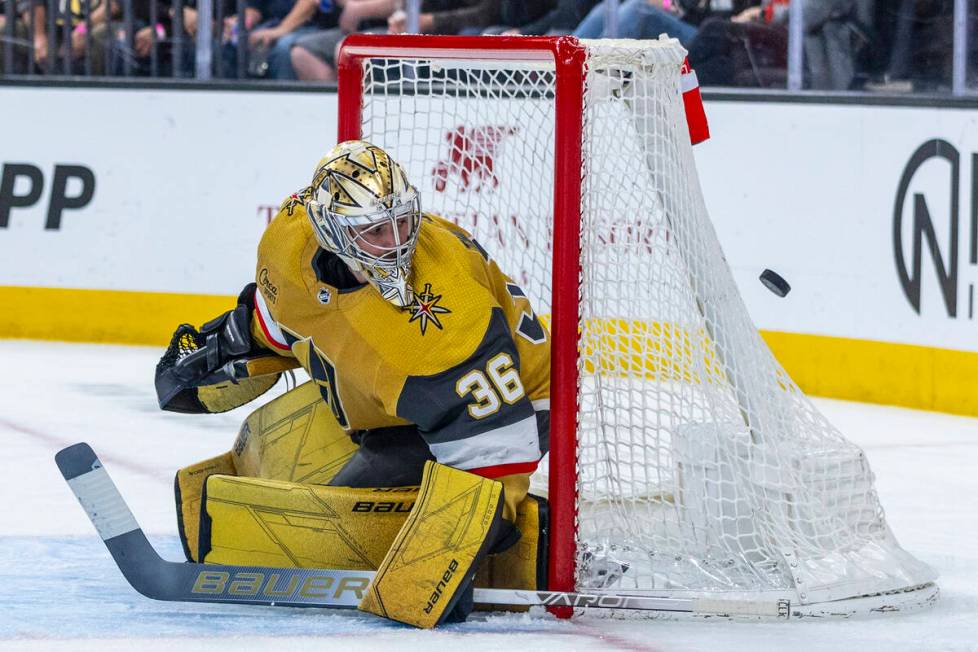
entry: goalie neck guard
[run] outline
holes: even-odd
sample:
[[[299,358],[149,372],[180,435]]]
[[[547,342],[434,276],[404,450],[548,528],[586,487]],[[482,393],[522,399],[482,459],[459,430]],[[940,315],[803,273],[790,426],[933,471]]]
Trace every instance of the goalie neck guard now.
[[[411,265],[421,223],[420,200],[417,191],[409,182],[401,167],[382,149],[364,141],[347,141],[337,145],[320,162],[313,177],[307,211],[320,246],[337,255],[355,272],[360,274],[379,291],[383,298],[400,307],[408,306],[414,297],[410,281]]]

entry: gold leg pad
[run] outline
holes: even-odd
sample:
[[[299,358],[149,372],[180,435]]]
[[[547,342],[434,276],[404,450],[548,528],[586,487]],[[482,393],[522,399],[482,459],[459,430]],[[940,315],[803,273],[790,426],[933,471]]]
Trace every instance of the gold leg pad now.
[[[502,483],[432,462],[427,462],[416,504],[379,568],[359,609],[421,628],[435,627],[450,612],[461,591],[472,578],[476,567],[494,540],[502,517]]]
[[[208,477],[200,530],[200,549],[205,562],[222,564],[362,570],[373,570],[378,567],[414,505],[418,488],[379,489],[334,487],[252,478],[221,476]]]

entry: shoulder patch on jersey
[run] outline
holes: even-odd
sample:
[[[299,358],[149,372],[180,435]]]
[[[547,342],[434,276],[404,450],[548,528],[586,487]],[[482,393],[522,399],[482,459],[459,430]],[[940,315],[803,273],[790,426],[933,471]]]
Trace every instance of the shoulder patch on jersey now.
[[[267,267],[263,267],[258,274],[258,283],[266,299],[276,305],[279,291],[278,287],[269,280],[269,271]]]
[[[433,294],[431,283],[426,283],[422,292],[414,294],[413,302],[404,309],[411,313],[408,323],[418,321],[422,336],[426,333],[427,326],[430,322],[440,330],[444,329],[437,315],[442,314],[448,314],[452,312],[448,307],[437,305],[442,296]]]
[[[289,196],[281,205],[279,209],[280,212],[284,210],[288,216],[293,215],[296,207],[300,206],[304,207],[310,198],[312,191],[312,187],[307,187]]]
[[[544,344],[547,340],[546,334],[536,315],[528,311],[524,311],[521,316],[517,329],[517,334],[533,344]]]

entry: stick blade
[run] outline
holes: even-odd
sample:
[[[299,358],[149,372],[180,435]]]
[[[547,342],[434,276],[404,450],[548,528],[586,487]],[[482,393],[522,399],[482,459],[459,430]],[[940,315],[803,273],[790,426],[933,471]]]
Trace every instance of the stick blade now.
[[[61,450],[55,456],[55,460],[62,474],[103,541],[108,541],[112,538],[140,529],[134,517],[94,451],[87,443],[81,442]]]
[[[93,470],[101,467],[101,463],[90,445],[84,442],[80,442],[64,448],[55,455],[55,461],[65,480],[71,480]]]

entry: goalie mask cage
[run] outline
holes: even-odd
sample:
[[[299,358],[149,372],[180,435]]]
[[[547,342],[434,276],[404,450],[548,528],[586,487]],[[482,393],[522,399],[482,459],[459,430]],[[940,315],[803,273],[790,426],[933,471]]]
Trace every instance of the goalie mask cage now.
[[[363,138],[389,150],[421,192],[423,208],[464,226],[527,296],[552,331],[551,450],[534,479],[534,488],[549,481],[550,522],[549,589],[753,601],[790,599],[793,615],[839,615],[922,606],[936,598],[935,573],[900,547],[886,524],[865,455],[827,422],[779,365],[752,324],[726,263],[700,193],[680,91],[680,71],[685,52],[675,41],[579,41],[569,37],[348,36],[339,56],[339,140]]]

